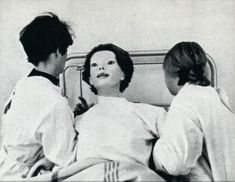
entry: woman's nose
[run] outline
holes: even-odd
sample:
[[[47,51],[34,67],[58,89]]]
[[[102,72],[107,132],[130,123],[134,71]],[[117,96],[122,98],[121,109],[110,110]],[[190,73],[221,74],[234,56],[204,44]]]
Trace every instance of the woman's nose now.
[[[98,70],[104,70],[104,67],[102,66],[98,68],[100,69]]]

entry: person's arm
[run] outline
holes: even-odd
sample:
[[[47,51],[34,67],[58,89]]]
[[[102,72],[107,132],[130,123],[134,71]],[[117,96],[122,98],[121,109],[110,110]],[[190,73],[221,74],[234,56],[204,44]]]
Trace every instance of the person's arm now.
[[[27,175],[27,179],[28,177],[32,177],[42,173],[43,172],[50,172],[52,169],[54,165],[53,163],[44,157],[41,159],[32,167]]]
[[[44,120],[40,126],[37,131],[37,137],[42,146],[44,154],[46,158],[57,166],[60,167],[66,166],[70,164],[75,161],[76,147],[76,133],[73,126],[74,119],[73,114],[66,100],[62,100],[54,105],[45,115]]]
[[[148,124],[149,128],[149,129],[156,137],[156,139],[159,138],[159,134],[161,126],[162,126],[165,121],[166,114],[166,110],[163,107],[155,106],[148,104],[138,103],[134,105],[137,110],[137,114]]]
[[[188,174],[193,167],[196,166],[197,161],[202,152],[203,133],[200,128],[200,125],[198,121],[196,113],[188,108],[177,106],[170,109],[167,115],[167,118],[165,123],[159,140],[155,144],[153,152],[154,162],[157,170],[160,170],[172,175],[184,175]]]
[[[95,164],[101,163],[106,161],[102,159],[94,159],[90,158],[92,159],[86,159],[82,161],[78,161],[70,165],[53,172],[49,173],[34,177],[28,178],[24,178],[25,180],[23,181],[57,181],[61,181],[71,176],[76,174],[81,171]]]

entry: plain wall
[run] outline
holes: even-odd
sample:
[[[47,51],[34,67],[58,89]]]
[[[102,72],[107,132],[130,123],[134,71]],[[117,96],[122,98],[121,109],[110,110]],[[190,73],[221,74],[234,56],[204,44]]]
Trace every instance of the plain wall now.
[[[169,49],[176,43],[185,40],[198,42],[213,58],[217,66],[218,76],[218,86],[224,88],[229,96],[233,111],[235,111],[235,71],[235,4],[235,0],[134,0],[32,0],[0,0],[0,76],[1,80],[0,85],[0,112],[2,116],[4,102],[8,97],[16,82],[22,76],[28,73],[31,67],[27,62],[27,58],[19,41],[19,31],[36,16],[45,11],[51,11],[57,14],[60,18],[69,22],[73,29],[76,36],[73,46],[69,49],[69,53],[78,52],[87,52],[93,47],[100,43],[112,42],[127,50],[148,50]]]

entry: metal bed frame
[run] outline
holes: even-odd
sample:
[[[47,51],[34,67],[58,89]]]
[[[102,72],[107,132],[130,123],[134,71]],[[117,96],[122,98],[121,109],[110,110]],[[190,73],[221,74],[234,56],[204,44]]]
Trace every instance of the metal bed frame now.
[[[76,68],[76,69],[79,73],[80,81],[79,79],[80,89],[80,96],[83,96],[82,75],[83,66],[85,58],[87,53],[73,53],[75,54],[70,54],[67,59],[67,63],[68,63],[72,60],[77,60],[76,63],[66,65],[62,75],[63,89],[62,87],[64,97],[67,97],[66,82],[66,75],[65,73],[71,68]],[[163,58],[160,61],[157,59],[146,61],[136,61],[134,60],[139,57],[146,57],[144,58],[151,57],[164,57],[166,55],[167,51],[168,50],[153,50],[151,51],[129,51],[131,58],[136,58],[133,60],[133,64],[136,65],[156,65],[163,64]],[[217,71],[216,66],[212,58],[212,57],[207,54],[207,55],[209,59],[210,76],[211,84],[212,87],[217,87]]]

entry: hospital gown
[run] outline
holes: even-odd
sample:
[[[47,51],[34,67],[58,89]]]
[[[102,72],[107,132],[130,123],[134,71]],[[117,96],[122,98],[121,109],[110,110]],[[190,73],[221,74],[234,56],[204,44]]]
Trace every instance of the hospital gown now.
[[[38,160],[44,156],[52,162],[58,167],[67,166],[75,160],[75,140],[76,134],[73,125],[73,114],[66,99],[61,96],[59,87],[55,85],[48,79],[42,76],[32,76],[24,78],[18,82],[14,91],[8,102],[11,100],[10,106],[4,117],[2,128],[3,139],[2,143],[2,147],[0,155],[0,179],[17,179],[26,177],[30,169],[34,164]]]
[[[222,102],[215,89],[209,86],[207,87],[198,86],[187,83],[179,92],[177,96],[173,100],[164,126],[162,131],[162,135],[156,144],[154,150],[154,158],[157,168],[173,175],[188,175],[188,178],[192,181],[206,181],[210,180],[219,181],[235,181],[235,175],[234,171],[235,167],[235,116]]]
[[[146,170],[145,173],[142,171],[143,174],[148,174],[149,167],[147,168],[154,141],[159,137],[159,129],[164,121],[165,117],[165,109],[145,104],[128,102],[125,98],[110,97],[98,96],[98,103],[94,106],[78,119],[76,127],[79,134],[78,136],[77,153],[77,161],[83,161],[87,159],[103,159],[107,161],[116,161],[120,162],[120,166],[124,166],[128,163],[132,166],[132,164],[136,164],[129,168],[129,176],[131,173],[131,169],[135,169],[135,167],[139,165]],[[76,178],[70,178],[67,180],[90,180],[89,172],[86,178],[79,178],[79,174]],[[94,173],[90,174],[91,175],[102,175],[106,173]],[[101,166],[101,171],[105,169],[102,164],[98,164]],[[128,175],[128,170],[124,172]],[[120,176],[123,171],[119,171]],[[122,168],[127,170],[126,166]],[[142,180],[145,178],[139,178]],[[155,178],[156,180],[161,178]],[[148,177],[146,180],[151,178]]]

